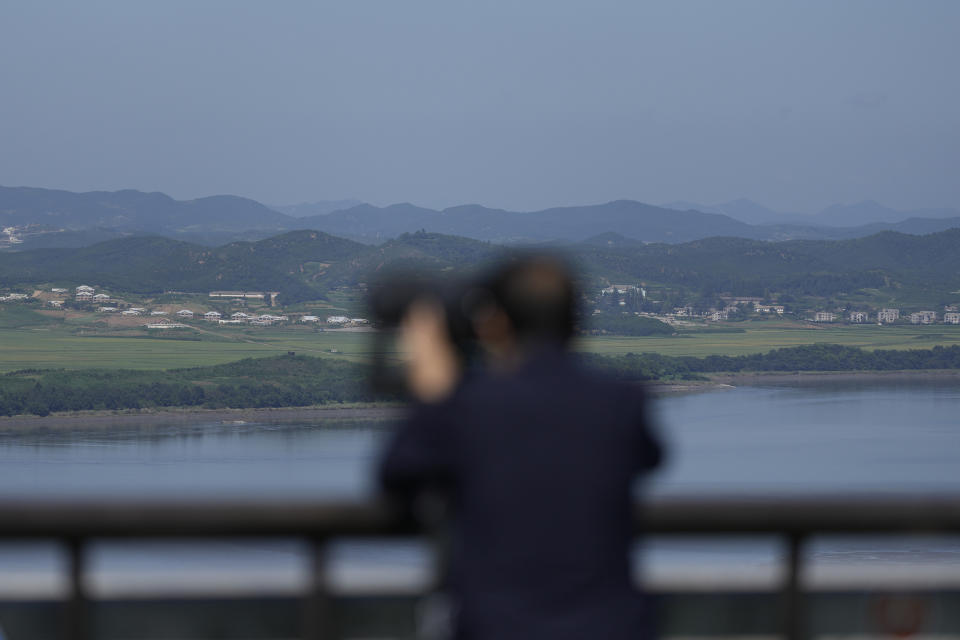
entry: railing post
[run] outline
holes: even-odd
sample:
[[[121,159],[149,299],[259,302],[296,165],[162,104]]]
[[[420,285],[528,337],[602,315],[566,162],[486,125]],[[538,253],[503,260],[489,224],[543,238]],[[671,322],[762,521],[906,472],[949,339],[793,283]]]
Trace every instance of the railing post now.
[[[66,540],[66,545],[68,568],[68,592],[64,603],[63,628],[63,637],[69,640],[86,640],[89,636],[88,604],[84,584],[85,563],[84,540],[78,537],[71,537]]]
[[[303,640],[333,640],[332,632],[330,598],[327,586],[327,540],[323,537],[313,537],[309,539],[310,550],[310,573],[308,589],[303,602]]]
[[[783,611],[783,635],[786,640],[806,640],[807,632],[807,625],[805,601],[802,582],[804,535],[794,532],[787,536],[787,554],[784,579],[781,595]]]

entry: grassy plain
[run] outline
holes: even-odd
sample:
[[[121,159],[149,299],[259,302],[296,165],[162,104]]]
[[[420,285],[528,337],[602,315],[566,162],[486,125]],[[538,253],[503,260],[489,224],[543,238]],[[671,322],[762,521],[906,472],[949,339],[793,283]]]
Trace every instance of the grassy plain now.
[[[787,321],[760,321],[734,324],[746,330],[742,333],[714,333],[693,331],[676,336],[654,337],[623,337],[591,336],[578,341],[577,348],[584,351],[614,355],[629,353],[654,352],[672,356],[741,355],[768,351],[777,348],[822,343],[837,344],[868,349],[928,349],[934,346],[960,344],[960,325],[940,325],[918,326],[908,325],[878,326],[873,324],[861,325],[833,325],[815,326]]]
[[[264,357],[293,351],[298,354],[341,358],[353,361],[367,360],[372,355],[372,335],[368,332],[341,330],[316,331],[309,327],[248,328],[220,327],[199,322],[193,328],[167,332],[167,337],[152,335],[139,328],[111,329],[103,327],[88,329],[34,313],[18,312],[12,314],[0,313],[0,372],[31,368],[102,368],[163,369],[220,364],[248,357]],[[960,326],[933,325],[929,326],[812,326],[794,322],[773,320],[731,324],[745,332],[718,333],[691,331],[677,336],[655,337],[618,337],[592,336],[578,339],[575,346],[579,350],[605,354],[656,352],[664,354],[701,356],[713,354],[738,355],[768,351],[775,348],[820,343],[833,343],[870,349],[905,349],[960,344]]]
[[[220,364],[245,358],[279,355],[292,351],[305,355],[341,357],[351,360],[363,360],[370,356],[370,335],[361,333],[265,330],[253,335],[234,330],[216,331],[217,335],[228,339],[214,339],[185,330],[183,334],[201,338],[197,340],[164,338],[85,335],[56,328],[26,328],[12,329],[0,328],[0,372],[30,368],[101,368],[162,369]]]

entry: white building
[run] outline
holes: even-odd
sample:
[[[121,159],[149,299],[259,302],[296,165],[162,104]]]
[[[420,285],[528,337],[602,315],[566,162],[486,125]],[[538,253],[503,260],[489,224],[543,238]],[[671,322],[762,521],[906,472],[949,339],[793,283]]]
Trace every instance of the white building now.
[[[956,312],[949,312],[944,314],[944,322],[948,324],[960,324],[960,313]]]
[[[223,315],[216,311],[209,311],[204,314],[204,319],[211,322],[220,320]]]
[[[304,323],[314,323],[319,322],[319,317],[314,315],[305,315],[301,317],[300,321]]]
[[[154,310],[156,311],[151,311],[150,314],[152,316],[163,316],[168,315],[166,311],[158,310]]]
[[[65,288],[58,288],[56,287],[51,289],[51,292],[56,293],[66,293],[68,290]]]
[[[105,302],[110,300],[110,296],[106,294],[102,293],[98,294],[93,295],[92,299],[95,301],[100,302]]]
[[[182,309],[176,312],[177,317],[188,318],[193,318],[194,312],[190,310],[186,309]]]
[[[831,312],[819,311],[815,313],[813,321],[816,322],[834,322],[836,319],[836,314]]]
[[[155,322],[149,323],[145,325],[147,329],[171,329],[188,328],[186,324],[172,322],[167,320],[162,320]]]
[[[754,308],[755,312],[760,313],[775,313],[779,315],[783,315],[785,311],[785,307],[782,305],[764,305],[755,303]]]
[[[877,323],[891,323],[896,322],[899,318],[899,309],[894,309],[885,308],[880,310],[877,314]]]
[[[77,292],[75,296],[75,300],[82,302],[91,301],[93,297],[93,293],[86,291]]]
[[[142,315],[142,312],[134,309],[127,309],[123,311],[122,310],[121,315],[126,316],[138,316]]]
[[[236,312],[231,314],[231,320],[244,321],[250,320],[251,316],[245,313],[241,312]]]
[[[865,312],[854,311],[849,313],[849,321],[852,323],[865,323],[869,321],[869,314]]]
[[[325,321],[329,324],[346,324],[350,322],[350,318],[340,315],[335,316],[328,316]]]
[[[92,295],[94,291],[93,287],[86,285],[79,285],[75,290],[77,294],[84,292],[89,293]]]
[[[605,295],[608,294],[623,294],[638,290],[637,285],[621,284],[614,284],[610,286],[602,289],[601,293]]]
[[[51,300],[47,303],[56,308],[61,308],[63,304],[63,301],[59,300]]]
[[[98,308],[98,312],[105,313],[111,313],[119,311],[117,307],[102,306]]]
[[[936,313],[933,311],[921,311],[910,314],[910,322],[913,324],[933,324],[936,320]]]
[[[365,318],[351,318],[350,321],[354,324],[369,324],[369,320]]]
[[[728,320],[728,312],[725,310],[721,311],[713,311],[710,315],[710,319],[714,321]]]

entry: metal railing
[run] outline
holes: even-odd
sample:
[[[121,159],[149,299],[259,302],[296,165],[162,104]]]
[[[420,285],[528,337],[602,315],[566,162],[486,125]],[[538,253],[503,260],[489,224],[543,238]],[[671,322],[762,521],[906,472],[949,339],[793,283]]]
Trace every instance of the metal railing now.
[[[63,635],[71,640],[83,640],[89,637],[89,599],[85,587],[85,546],[90,539],[170,538],[296,537],[308,540],[312,549],[311,582],[303,598],[302,637],[315,640],[330,637],[327,625],[331,603],[328,588],[325,546],[333,538],[384,537],[416,533],[404,527],[385,504],[373,503],[259,500],[205,501],[74,501],[68,502],[0,501],[0,539],[46,538],[62,541],[68,553],[69,592],[63,607]],[[786,546],[786,565],[780,591],[783,604],[782,635],[790,640],[807,638],[805,600],[802,577],[804,544],[813,534],[858,533],[931,533],[960,532],[960,496],[870,496],[712,497],[652,499],[636,507],[637,534],[706,534],[711,535],[772,534],[784,538]]]

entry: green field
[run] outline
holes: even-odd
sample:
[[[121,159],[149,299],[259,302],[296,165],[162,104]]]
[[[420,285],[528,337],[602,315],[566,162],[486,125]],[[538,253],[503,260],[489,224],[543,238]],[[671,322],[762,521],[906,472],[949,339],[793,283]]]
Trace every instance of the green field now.
[[[193,336],[192,340],[151,337],[141,330],[129,330],[110,337],[96,331],[79,333],[77,328],[60,323],[40,321],[25,315],[19,322],[0,323],[0,372],[31,368],[87,368],[91,367],[153,369],[163,369],[226,363],[248,357],[262,357],[294,351],[298,354],[334,357],[357,361],[369,358],[372,350],[372,334],[365,332],[341,331],[316,332],[306,327],[267,328],[257,330],[230,328],[215,328],[201,324],[196,325],[203,333],[190,329],[172,335]],[[703,356],[712,354],[737,355],[768,351],[774,348],[820,343],[833,343],[870,349],[905,349],[960,344],[960,326],[833,326],[812,328],[787,321],[762,321],[735,325],[746,329],[744,333],[720,333],[694,332],[668,337],[588,337],[577,340],[576,349],[605,354],[656,352],[669,355]]]
[[[577,347],[581,350],[612,355],[629,353],[654,352],[672,356],[741,355],[767,351],[776,348],[822,343],[828,343],[870,349],[927,349],[937,345],[949,345],[960,344],[960,326],[952,325],[907,326],[845,325],[815,327],[784,321],[764,321],[740,324],[746,331],[742,333],[687,333],[680,336],[660,337],[589,337],[579,340]]]
[[[0,329],[0,372],[30,368],[88,368],[93,367],[151,369],[162,369],[219,364],[249,357],[261,357],[284,354],[291,350],[303,355],[325,355],[353,360],[366,359],[370,353],[370,334],[341,332],[321,332],[282,330],[265,330],[254,336],[242,334],[238,331],[218,331],[230,340],[188,340],[129,337],[109,337],[77,335],[60,329],[34,328]]]

